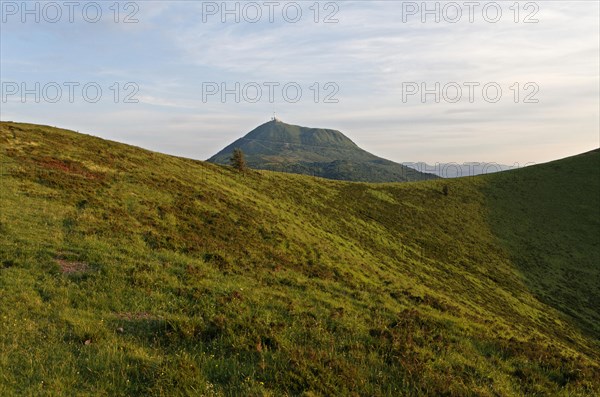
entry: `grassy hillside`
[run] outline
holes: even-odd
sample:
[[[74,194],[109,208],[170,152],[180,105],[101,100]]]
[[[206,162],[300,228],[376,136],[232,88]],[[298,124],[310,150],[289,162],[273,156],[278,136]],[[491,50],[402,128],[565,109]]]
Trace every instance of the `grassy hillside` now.
[[[528,395],[591,396],[600,394],[600,274],[599,263],[600,153],[596,151],[556,162],[483,177],[396,184],[346,183],[298,175],[256,171],[240,174],[227,167],[168,156],[60,129],[26,124],[0,123],[0,395],[284,396],[382,395],[515,396]]]
[[[254,169],[267,170],[300,174],[339,180],[367,182],[399,182],[435,179],[435,175],[420,172],[414,169],[376,156],[360,148],[341,132],[334,130],[303,127],[287,124],[277,120],[272,120],[256,128],[246,135],[226,147],[207,161],[228,166],[234,149],[239,148],[244,152],[248,165]]]

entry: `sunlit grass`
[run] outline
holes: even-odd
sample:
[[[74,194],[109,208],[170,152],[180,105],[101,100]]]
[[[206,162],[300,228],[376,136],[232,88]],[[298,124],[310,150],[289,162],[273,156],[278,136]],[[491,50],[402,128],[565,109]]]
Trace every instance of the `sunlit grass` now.
[[[371,395],[593,395],[600,392],[599,347],[599,218],[600,156],[598,152],[513,172],[459,180],[377,185],[337,182],[304,176],[252,171],[242,174],[225,167],[163,155],[59,129],[3,122],[0,126],[1,163],[0,230],[0,395]],[[441,193],[446,183],[450,194]]]

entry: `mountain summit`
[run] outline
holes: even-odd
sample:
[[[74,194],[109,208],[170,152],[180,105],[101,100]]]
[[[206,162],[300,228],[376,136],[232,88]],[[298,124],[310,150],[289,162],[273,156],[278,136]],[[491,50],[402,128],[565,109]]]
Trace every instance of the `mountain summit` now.
[[[252,168],[310,175],[339,180],[370,182],[395,182],[414,181],[437,178],[433,175],[419,172],[411,168],[376,156],[362,149],[342,133],[336,130],[304,127],[288,124],[276,119],[261,125],[223,149],[207,161],[220,164],[228,164],[234,149],[239,148],[244,152],[248,165]]]

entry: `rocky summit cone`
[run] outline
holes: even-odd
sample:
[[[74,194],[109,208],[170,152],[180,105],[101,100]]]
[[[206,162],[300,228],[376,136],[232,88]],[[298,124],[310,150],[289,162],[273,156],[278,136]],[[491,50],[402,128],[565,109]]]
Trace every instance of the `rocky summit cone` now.
[[[220,164],[228,164],[235,148],[240,148],[245,155],[248,166],[252,168],[309,175],[338,180],[369,182],[401,182],[434,179],[435,175],[419,172],[409,167],[376,156],[362,149],[340,131],[329,129],[303,127],[284,123],[276,118],[259,126],[243,137],[235,141],[213,156],[207,161]]]

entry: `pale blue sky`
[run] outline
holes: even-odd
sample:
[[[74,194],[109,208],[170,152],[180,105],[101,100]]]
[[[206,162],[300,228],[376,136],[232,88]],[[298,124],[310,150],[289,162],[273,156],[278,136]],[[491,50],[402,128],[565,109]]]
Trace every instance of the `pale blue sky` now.
[[[502,4],[502,16],[496,24],[485,20],[482,11],[485,1],[474,11],[472,24],[463,1],[463,16],[456,24],[445,21],[455,16],[449,2],[440,2],[440,24],[430,15],[424,24],[420,12],[410,16],[411,2],[355,1],[320,2],[319,24],[314,22],[314,1],[298,2],[303,15],[296,24],[284,20],[281,9],[291,2],[279,2],[271,24],[265,2],[257,2],[264,14],[258,23],[245,22],[243,17],[254,18],[249,7],[245,15],[240,1],[240,23],[235,23],[230,15],[224,24],[220,15],[207,15],[213,5],[221,7],[222,2],[170,1],[120,2],[119,24],[114,22],[114,1],[102,2],[102,16],[97,23],[87,22],[82,14],[86,2],[78,2],[72,24],[63,1],[56,2],[63,13],[60,22],[50,23],[56,12],[48,2],[27,2],[32,11],[38,5],[40,21],[36,23],[34,14],[22,15],[21,2],[2,2],[0,77],[3,85],[0,119],[54,125],[181,156],[204,159],[268,119],[275,110],[280,118],[292,124],[339,129],[368,151],[395,161],[457,162],[476,161],[515,163],[543,162],[599,147],[599,6],[597,1],[562,2],[538,1],[524,9],[526,2],[520,2],[519,23],[514,22],[513,0]],[[217,95],[203,100],[202,83],[236,84],[276,82],[275,103],[269,103],[266,87],[261,102],[236,101],[230,94],[223,104]],[[455,104],[428,96],[424,104],[416,94],[403,103],[402,92],[407,83],[423,83],[431,88],[448,83],[478,82],[473,103],[468,100],[468,89],[464,86],[462,99]],[[28,94],[22,104],[20,92],[7,96],[6,88],[25,83],[30,88],[50,83],[80,82],[71,104],[65,86],[62,99],[55,104]],[[96,82],[104,92],[98,103],[87,103],[79,91],[85,83]],[[288,103],[282,98],[281,85],[296,81],[304,93],[297,103]],[[504,92],[497,104],[484,101],[480,87],[489,82],[497,83]],[[339,88],[337,103],[323,103],[323,84],[333,81]],[[137,103],[123,103],[125,82],[138,84]],[[523,103],[527,82],[537,84],[536,103]],[[314,103],[312,84],[321,83],[320,103]],[[323,24],[323,17],[335,10],[337,23]],[[137,23],[122,23],[125,16],[134,10]],[[120,83],[119,103],[114,103],[114,82]],[[519,103],[514,103],[515,82],[520,83]],[[94,7],[88,5],[86,19],[94,18]],[[539,23],[522,23],[530,13]],[[294,17],[294,7],[288,6],[289,16]],[[486,17],[494,19],[493,6]]]

